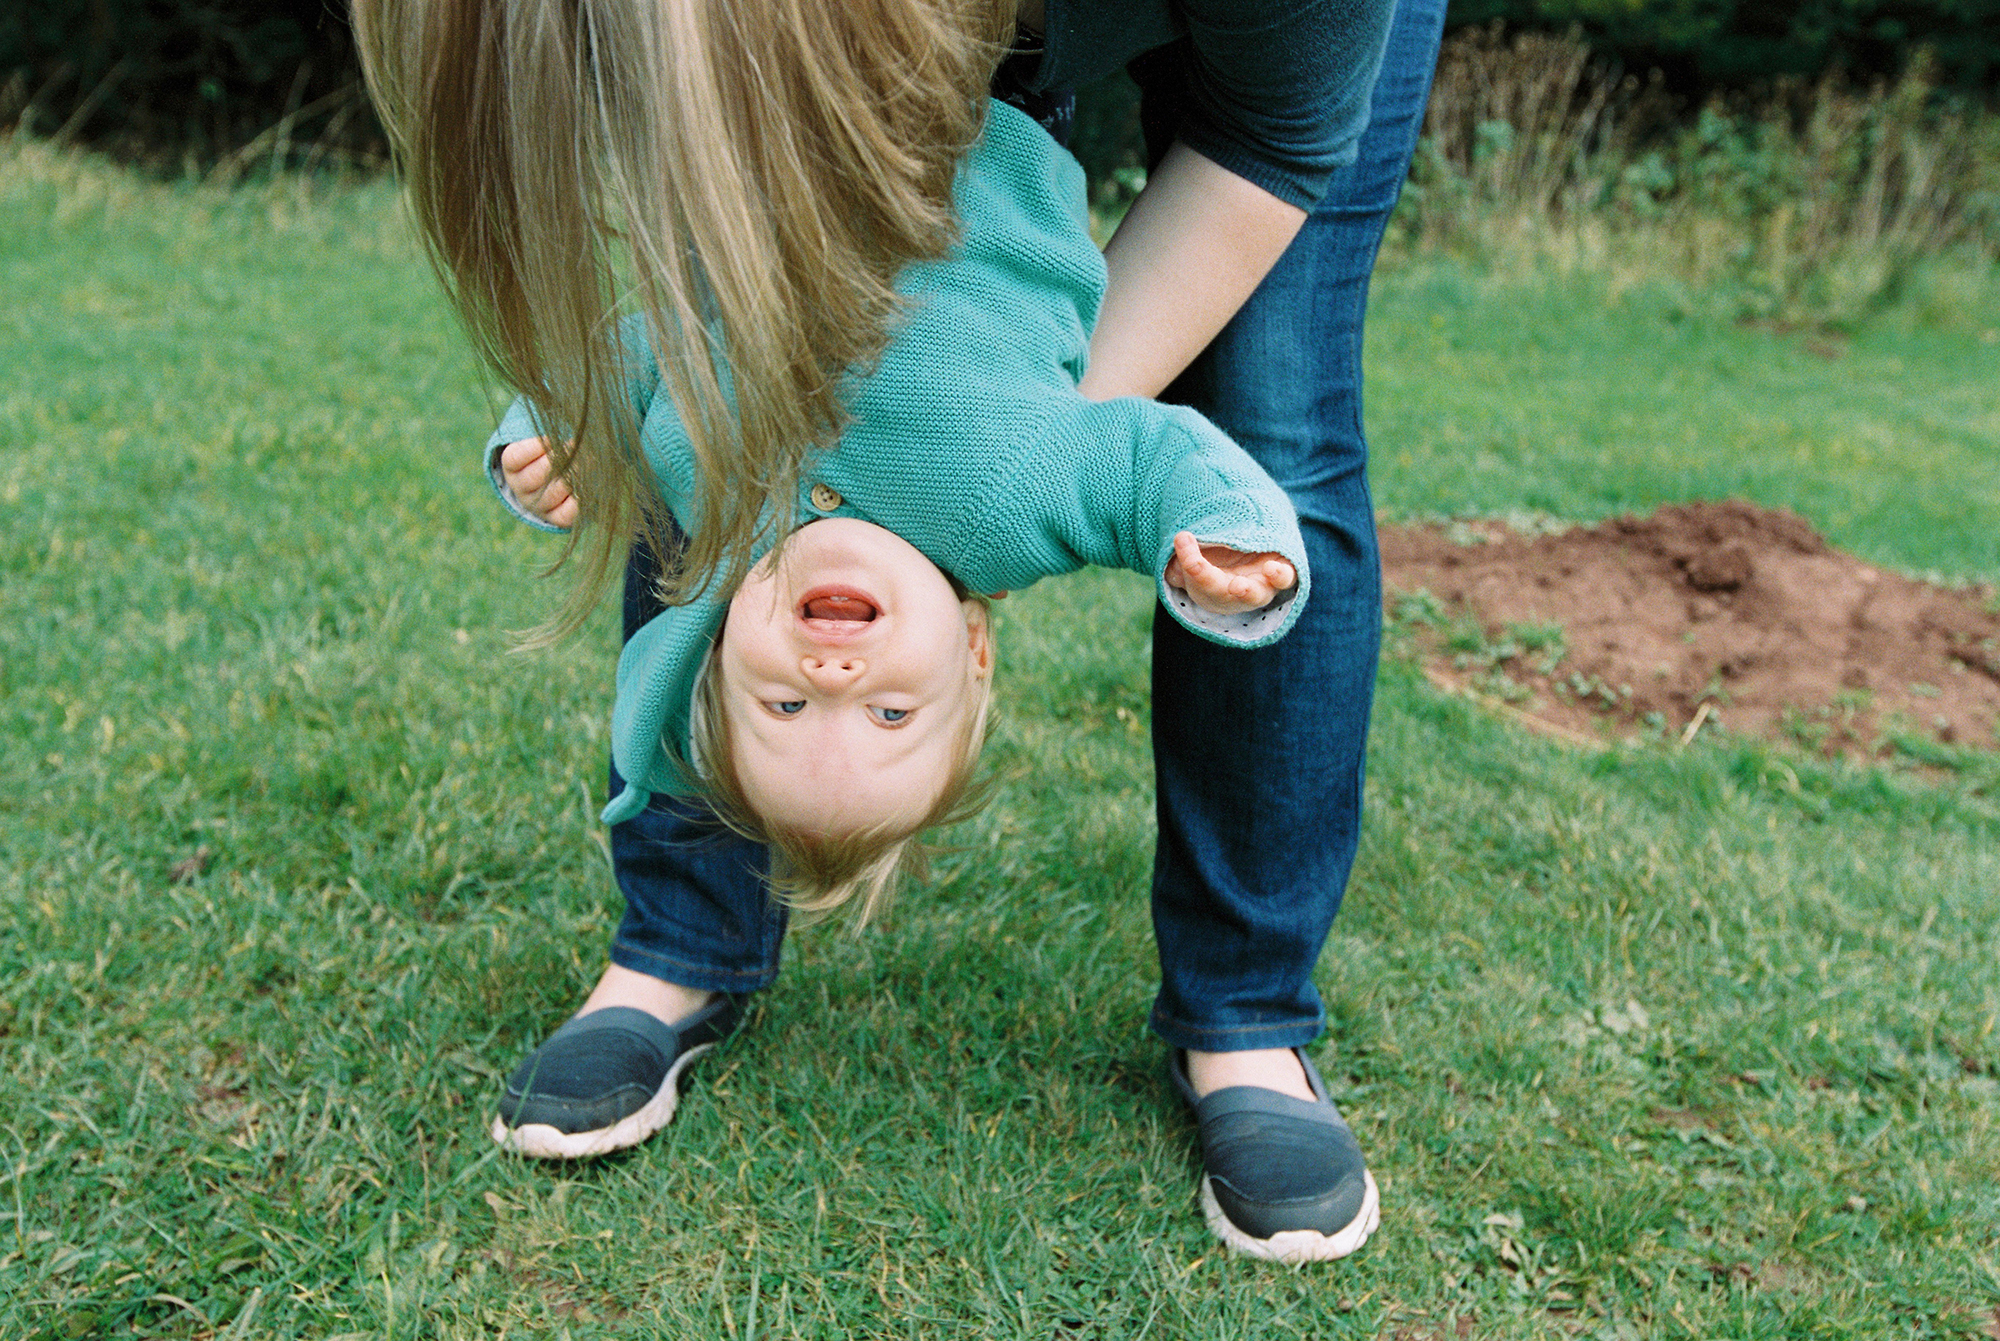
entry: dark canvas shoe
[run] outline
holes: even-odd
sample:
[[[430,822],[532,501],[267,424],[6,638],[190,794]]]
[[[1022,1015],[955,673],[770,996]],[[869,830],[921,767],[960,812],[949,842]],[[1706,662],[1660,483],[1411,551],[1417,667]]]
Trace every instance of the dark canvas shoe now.
[[[1232,1250],[1269,1260],[1291,1263],[1336,1259],[1358,1250],[1379,1225],[1379,1194],[1351,1131],[1328,1096],[1321,1078],[1301,1049],[1294,1049],[1318,1101],[1310,1102],[1249,1085],[1220,1089],[1198,1101],[1187,1078],[1184,1053],[1174,1050],[1168,1067],[1175,1087],[1196,1113],[1203,1152],[1202,1204],[1209,1228]]]
[[[493,1139],[516,1153],[543,1158],[584,1158],[635,1145],[666,1125],[676,1111],[678,1078],[686,1066],[726,1036],[741,1018],[741,1001],[719,994],[705,1008],[671,1026],[633,1007],[609,1007],[569,1020],[525,1059],[508,1080],[492,1130]]]

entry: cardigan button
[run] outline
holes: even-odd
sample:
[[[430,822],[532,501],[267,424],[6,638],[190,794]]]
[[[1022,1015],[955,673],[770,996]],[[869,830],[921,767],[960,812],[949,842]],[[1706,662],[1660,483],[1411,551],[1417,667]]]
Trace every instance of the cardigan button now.
[[[820,512],[831,512],[842,506],[844,500],[839,492],[822,482],[813,485],[809,494],[811,505]]]

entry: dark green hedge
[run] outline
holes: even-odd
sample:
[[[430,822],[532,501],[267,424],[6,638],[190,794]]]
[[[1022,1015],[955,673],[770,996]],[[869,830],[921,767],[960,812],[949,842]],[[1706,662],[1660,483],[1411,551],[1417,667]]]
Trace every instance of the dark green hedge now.
[[[1940,86],[1977,100],[1991,100],[2000,84],[2000,0],[1450,0],[1447,31],[1498,23],[1511,30],[1578,31],[1596,54],[1639,76],[1660,70],[1664,87],[1689,114],[1714,94],[1764,91],[1779,77],[1813,80],[1832,71],[1860,84],[1897,78],[1920,48],[1935,56],[1933,76]],[[1125,193],[1116,170],[1142,162],[1134,88],[1120,75],[1081,93],[1074,147],[1103,198]]]
[[[358,71],[342,0],[15,0],[0,4],[0,126],[27,118],[40,135],[62,134],[137,156],[208,162],[247,145],[292,112],[290,134],[266,136],[265,144],[288,140],[302,156],[315,146],[347,155],[379,153],[380,134],[358,86]]]
[[[317,146],[365,156],[380,149],[380,130],[353,92],[358,74],[341,0],[0,0],[0,128],[27,116],[42,135],[67,129],[74,137],[134,155],[211,161],[252,141],[292,110],[299,113],[287,139],[298,156]],[[1712,91],[1753,87],[1781,74],[1810,78],[1833,66],[1858,78],[1893,77],[1920,45],[1935,51],[1941,83],[1986,95],[2000,82],[2000,0],[1451,0],[1450,23],[1581,31],[1594,48],[1636,74],[1657,67],[1692,106]],[[1085,92],[1075,146],[1099,183],[1139,157],[1131,86],[1120,77]]]
[[[1661,68],[1673,89],[1698,101],[1713,92],[1756,88],[1779,76],[1813,79],[1833,69],[1859,81],[1896,78],[1919,48],[1929,47],[1936,56],[1939,83],[1967,94],[1990,96],[2000,72],[2000,0],[1450,0],[1449,23],[1455,27],[1500,21],[1509,27],[1561,31],[1577,28],[1597,53],[1615,59],[1635,74]]]

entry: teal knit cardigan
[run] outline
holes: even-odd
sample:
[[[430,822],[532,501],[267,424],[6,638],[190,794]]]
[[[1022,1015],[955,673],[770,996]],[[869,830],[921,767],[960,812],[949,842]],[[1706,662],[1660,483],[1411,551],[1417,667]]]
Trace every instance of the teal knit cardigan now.
[[[1082,171],[1035,123],[1011,107],[994,103],[982,138],[961,168],[955,188],[962,242],[949,259],[910,267],[898,283],[909,308],[873,375],[856,382],[849,424],[835,447],[811,461],[799,488],[798,517],[849,516],[879,524],[901,536],[974,592],[1012,591],[1092,563],[1151,574],[1165,608],[1194,632],[1219,643],[1256,648],[1284,636],[1309,595],[1310,575],[1294,509],[1281,489],[1227,436],[1194,411],[1137,398],[1092,403],[1076,391],[1105,283],[1104,262],[1089,238]],[[628,786],[603,811],[608,824],[639,814],[654,792],[688,793],[694,785],[687,753],[692,687],[726,613],[728,593],[713,587],[665,611],[634,634],[620,657],[612,735],[613,760]],[[1262,610],[1225,617],[1203,611],[1162,577],[1180,529],[1206,543],[1284,555],[1298,571],[1299,585]],[[670,511],[687,528],[697,513],[689,440],[643,346],[634,357],[633,396],[642,414],[642,442]],[[487,445],[487,469],[499,488],[498,449],[541,431],[524,401],[515,403]]]

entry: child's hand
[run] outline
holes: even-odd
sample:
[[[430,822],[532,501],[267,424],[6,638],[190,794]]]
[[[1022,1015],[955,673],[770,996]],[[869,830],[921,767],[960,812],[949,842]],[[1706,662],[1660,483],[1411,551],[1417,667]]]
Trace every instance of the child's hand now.
[[[1297,585],[1296,569],[1277,553],[1244,554],[1223,546],[1199,545],[1191,533],[1183,531],[1174,536],[1174,553],[1164,572],[1166,583],[1185,592],[1197,605],[1210,613],[1231,614],[1260,609],[1269,604],[1279,593]]]
[[[555,476],[545,440],[538,437],[519,440],[503,447],[499,458],[504,484],[523,509],[552,525],[567,529],[574,525],[578,511],[577,503],[565,481]]]

